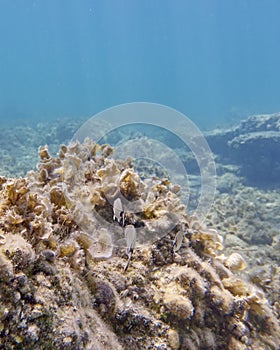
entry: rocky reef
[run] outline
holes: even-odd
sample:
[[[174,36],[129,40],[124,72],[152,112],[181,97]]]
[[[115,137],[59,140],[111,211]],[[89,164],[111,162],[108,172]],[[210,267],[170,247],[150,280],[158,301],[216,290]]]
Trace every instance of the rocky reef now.
[[[28,171],[34,168],[35,170],[38,159],[37,154],[38,147],[43,144],[48,144],[49,151],[55,154],[61,143],[68,143],[71,139],[73,134],[83,121],[83,119],[78,119],[74,120],[69,118],[62,118],[53,122],[48,121],[32,124],[31,122],[26,125],[16,125],[13,127],[4,126],[0,125],[0,174],[7,177],[16,177],[25,176]]]
[[[186,213],[186,208],[180,203],[180,188],[166,179],[154,177],[143,179],[134,171],[130,160],[114,160],[111,156],[114,149],[107,145],[100,146],[88,139],[84,144],[76,143],[60,147],[57,157],[51,157],[47,147],[40,147],[38,169],[30,172],[23,178],[0,177],[0,348],[9,349],[137,349],[232,350],[279,349],[280,339],[280,327],[275,310],[271,305],[262,289],[250,281],[246,273],[246,262],[238,252],[223,253],[223,239],[214,227],[207,226]],[[132,228],[137,232],[137,244],[133,241]],[[218,216],[211,221],[218,226]]]
[[[222,192],[217,195],[207,219],[207,224],[216,228],[222,236],[224,240],[224,253],[228,255],[238,252],[243,255],[246,259],[247,264],[246,273],[249,280],[264,290],[279,320],[280,318],[280,261],[279,228],[280,218],[279,211],[280,195],[279,191],[269,191],[242,185],[239,178],[229,174],[225,174],[218,179],[218,190],[222,182]],[[227,182],[227,189],[226,191],[225,180],[231,180]]]
[[[238,125],[226,130],[222,129],[208,132],[206,136],[212,151],[218,155],[220,161],[226,164],[237,164],[240,168],[240,173],[244,178],[245,184],[265,188],[279,187],[280,166],[280,113],[274,113],[276,114],[254,115],[244,120]]]

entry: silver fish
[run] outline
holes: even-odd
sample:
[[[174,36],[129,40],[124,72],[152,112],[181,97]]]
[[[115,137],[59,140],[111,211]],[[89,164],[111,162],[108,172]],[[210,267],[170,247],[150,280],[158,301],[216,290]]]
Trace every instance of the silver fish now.
[[[125,228],[124,235],[125,233],[126,247],[126,253],[128,256],[128,261],[124,271],[126,271],[128,267],[134,250],[136,243],[136,236],[137,236],[135,227],[132,225],[127,225]]]
[[[184,239],[185,231],[184,233],[181,229],[180,231],[178,231],[173,242],[173,251],[176,252],[179,250],[183,242],[183,237]]]
[[[121,226],[124,226],[124,213],[122,203],[120,198],[116,198],[113,204],[113,220],[117,221]]]

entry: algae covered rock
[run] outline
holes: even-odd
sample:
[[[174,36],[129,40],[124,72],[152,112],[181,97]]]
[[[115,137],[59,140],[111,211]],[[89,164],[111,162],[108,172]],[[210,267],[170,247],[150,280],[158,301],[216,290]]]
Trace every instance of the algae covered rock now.
[[[0,348],[11,349],[156,349],[160,350],[177,349],[279,349],[280,331],[279,323],[264,293],[242,274],[247,265],[240,254],[234,253],[229,256],[222,254],[223,240],[217,231],[201,223],[195,218],[187,215],[187,210],[181,203],[173,184],[165,179],[142,179],[135,171],[129,161],[114,160],[111,156],[113,149],[107,145],[100,146],[87,139],[84,144],[76,143],[61,147],[57,157],[50,156],[46,147],[39,148],[40,161],[36,171],[30,172],[25,178],[9,179],[1,178],[0,203]],[[128,232],[127,228],[134,228],[132,237]],[[122,205],[117,207],[113,203],[120,203],[120,197]]]

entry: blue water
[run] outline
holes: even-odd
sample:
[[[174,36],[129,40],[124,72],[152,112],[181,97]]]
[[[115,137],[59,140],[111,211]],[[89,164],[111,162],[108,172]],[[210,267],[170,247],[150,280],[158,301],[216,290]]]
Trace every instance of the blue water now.
[[[187,115],[201,127],[212,127],[218,124],[232,123],[253,113],[272,113],[280,110],[280,65],[280,0],[274,0],[65,0],[0,0],[0,124],[8,124],[66,117],[89,117],[104,109],[121,103],[137,101],[157,102],[176,108]]]

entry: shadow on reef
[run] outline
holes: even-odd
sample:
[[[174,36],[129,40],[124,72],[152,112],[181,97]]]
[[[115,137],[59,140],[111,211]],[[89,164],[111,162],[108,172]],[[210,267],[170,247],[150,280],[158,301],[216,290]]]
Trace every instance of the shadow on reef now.
[[[240,166],[240,175],[244,177],[244,185],[255,186],[262,188],[279,188],[280,168],[280,113],[266,115],[258,115],[252,116],[242,122],[237,126],[227,130],[215,130],[207,133],[206,137],[212,151],[219,156],[218,161],[225,164],[235,164]]]

